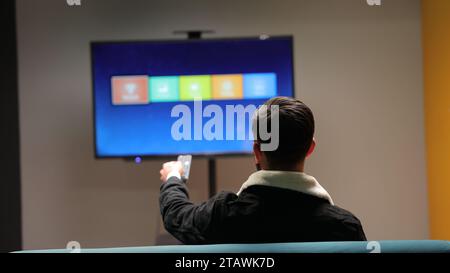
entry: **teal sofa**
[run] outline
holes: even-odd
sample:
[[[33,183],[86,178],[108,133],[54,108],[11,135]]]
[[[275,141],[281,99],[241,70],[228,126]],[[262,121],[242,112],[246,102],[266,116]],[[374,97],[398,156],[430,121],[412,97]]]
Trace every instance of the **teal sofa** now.
[[[265,244],[234,244],[212,245],[202,245],[190,246],[186,245],[166,246],[133,247],[115,248],[80,249],[80,253],[450,253],[450,242],[446,241],[373,241],[371,242],[329,242],[307,243],[287,243]],[[15,253],[70,253],[72,250],[62,249],[57,250],[44,250],[22,251]]]

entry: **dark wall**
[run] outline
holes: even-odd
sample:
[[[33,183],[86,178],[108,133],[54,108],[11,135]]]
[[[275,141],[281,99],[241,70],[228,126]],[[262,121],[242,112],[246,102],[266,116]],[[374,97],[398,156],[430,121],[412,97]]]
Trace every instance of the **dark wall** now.
[[[21,211],[20,188],[20,169],[19,146],[18,92],[17,79],[17,60],[16,37],[15,6],[15,0],[0,0],[0,28],[2,31],[2,37],[0,41],[0,126],[0,252],[12,251],[21,249]]]

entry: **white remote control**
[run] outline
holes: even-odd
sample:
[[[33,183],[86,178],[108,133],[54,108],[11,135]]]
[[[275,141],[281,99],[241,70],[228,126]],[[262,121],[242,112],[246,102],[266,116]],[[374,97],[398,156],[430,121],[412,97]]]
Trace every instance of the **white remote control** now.
[[[181,162],[184,172],[182,179],[186,181],[187,180],[189,179],[189,175],[192,161],[192,155],[179,155],[177,161]]]

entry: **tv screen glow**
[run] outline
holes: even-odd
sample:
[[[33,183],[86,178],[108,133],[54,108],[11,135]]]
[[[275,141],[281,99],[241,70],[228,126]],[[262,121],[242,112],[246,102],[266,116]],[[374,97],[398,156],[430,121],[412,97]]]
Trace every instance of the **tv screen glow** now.
[[[171,115],[173,108],[182,105],[195,112],[196,99],[201,99],[201,110],[212,104],[226,112],[226,105],[259,106],[273,96],[294,96],[293,67],[293,37],[272,37],[268,39],[251,38],[125,42],[92,42],[91,47],[93,81],[95,147],[96,157],[108,157],[167,156],[182,154],[205,155],[232,154],[247,154],[252,152],[252,141],[248,139],[219,139],[209,140],[204,138],[187,140],[177,140],[172,133],[172,128],[178,118]],[[236,133],[250,124],[235,122],[234,129]],[[203,116],[201,120],[204,125],[211,117]],[[223,120],[225,130],[226,114]]]

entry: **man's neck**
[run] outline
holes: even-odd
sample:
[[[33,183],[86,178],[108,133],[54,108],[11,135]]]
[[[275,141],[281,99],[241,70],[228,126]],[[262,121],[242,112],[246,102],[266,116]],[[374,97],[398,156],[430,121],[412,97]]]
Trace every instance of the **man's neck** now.
[[[295,172],[304,172],[304,161],[293,166],[267,166],[265,169],[264,167],[262,168],[263,170],[272,171],[276,171]]]

